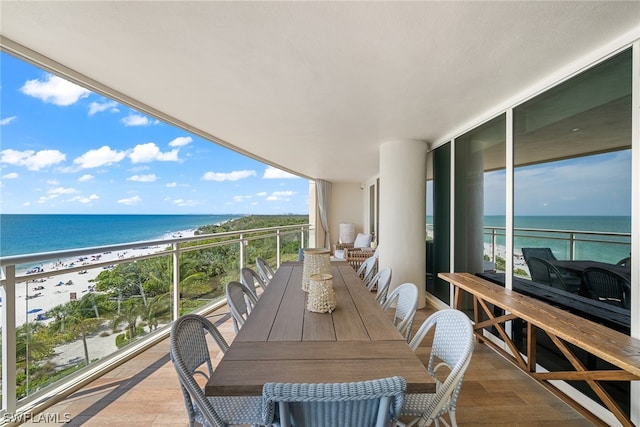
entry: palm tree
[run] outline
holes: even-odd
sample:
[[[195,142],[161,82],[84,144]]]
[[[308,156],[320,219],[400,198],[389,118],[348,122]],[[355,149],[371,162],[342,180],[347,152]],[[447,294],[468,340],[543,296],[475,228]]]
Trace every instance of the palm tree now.
[[[145,307],[140,303],[140,299],[134,298],[130,298],[122,303],[119,313],[112,319],[111,324],[112,329],[116,329],[119,324],[124,322],[127,324],[127,328],[129,335],[129,339],[133,339],[136,335],[136,325],[138,319],[143,312],[141,307]]]
[[[100,316],[100,310],[104,314],[111,311],[105,295],[99,295],[91,293],[85,295],[81,300],[71,301],[61,306],[56,306],[53,311],[53,314],[56,319],[51,325],[54,329],[64,332],[65,328],[69,329],[82,339],[83,343],[84,357],[87,365],[90,361],[87,340],[88,335],[96,330],[102,323]]]
[[[157,328],[160,321],[170,319],[171,313],[171,304],[170,293],[159,295],[149,300],[147,306],[141,307],[142,311],[142,320],[146,321],[149,328],[149,332],[151,332]]]

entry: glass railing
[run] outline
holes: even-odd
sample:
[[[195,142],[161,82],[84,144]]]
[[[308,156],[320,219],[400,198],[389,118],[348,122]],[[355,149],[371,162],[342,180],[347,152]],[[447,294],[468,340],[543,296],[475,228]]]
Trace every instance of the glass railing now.
[[[297,259],[299,249],[309,245],[309,232],[313,230],[309,224],[304,224],[157,240],[0,258],[2,270],[0,320],[2,324],[2,412],[5,421],[22,411],[32,410],[60,393],[68,393],[167,336],[172,321],[186,312],[208,313],[225,304],[225,285],[232,280],[239,280],[240,267],[255,266],[255,258],[261,255],[270,265],[278,266],[283,262]]]
[[[569,260],[589,260],[615,264],[625,258],[630,256],[631,246],[631,233],[544,229],[526,228],[514,228],[514,272],[520,270],[521,275],[527,275],[527,268],[522,255],[522,247],[549,247],[558,259]],[[505,247],[506,229],[502,227],[484,227],[484,254],[485,260],[494,263],[496,270],[505,271]]]

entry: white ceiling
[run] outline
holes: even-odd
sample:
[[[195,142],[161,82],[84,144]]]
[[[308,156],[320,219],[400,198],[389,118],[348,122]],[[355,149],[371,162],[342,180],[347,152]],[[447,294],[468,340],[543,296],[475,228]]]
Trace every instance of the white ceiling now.
[[[56,68],[64,74],[85,80],[92,88],[108,92],[149,112],[153,112],[260,160],[304,176],[338,182],[363,182],[377,175],[379,144],[389,140],[418,139],[433,143],[454,135],[467,125],[507,104],[552,76],[603,47],[640,32],[640,2],[583,1],[553,2],[295,2],[41,1],[1,1],[0,6],[0,30],[5,50],[16,51],[15,42],[47,58],[43,59],[17,46],[19,52],[50,66],[55,62],[69,69]]]

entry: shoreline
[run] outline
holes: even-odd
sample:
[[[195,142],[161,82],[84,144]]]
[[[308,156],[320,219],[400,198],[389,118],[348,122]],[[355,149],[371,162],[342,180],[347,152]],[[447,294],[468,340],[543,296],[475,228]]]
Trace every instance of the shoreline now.
[[[50,318],[38,320],[38,315],[43,315],[56,306],[66,303],[74,299],[81,299],[86,293],[93,292],[93,286],[92,282],[104,268],[92,267],[92,263],[100,262],[100,263],[135,257],[165,251],[166,245],[158,245],[137,249],[129,249],[125,251],[113,253],[104,253],[88,255],[82,259],[74,258],[40,264],[38,274],[53,271],[60,274],[40,279],[23,281],[16,283],[16,328],[28,322],[39,322],[48,323]],[[182,237],[191,237],[195,235],[196,228],[167,233],[164,238],[175,238],[178,234]],[[88,267],[80,272],[59,273],[62,270],[80,265]],[[37,266],[31,266],[15,270],[18,276],[28,276],[28,272]]]

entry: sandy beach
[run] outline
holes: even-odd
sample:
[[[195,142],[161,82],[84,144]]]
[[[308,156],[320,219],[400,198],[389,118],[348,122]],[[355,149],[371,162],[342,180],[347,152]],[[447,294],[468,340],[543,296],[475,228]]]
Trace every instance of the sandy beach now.
[[[86,266],[86,270],[59,274],[34,281],[16,283],[16,326],[26,323],[28,315],[28,322],[36,321],[39,314],[44,315],[47,311],[56,306],[68,302],[74,298],[80,299],[95,286],[92,282],[105,267],[92,267],[92,264],[99,262],[101,263],[135,257],[165,250],[166,246],[159,245],[152,247],[147,247],[143,249],[131,249],[120,252],[94,254],[86,256],[82,261],[75,259],[62,260],[43,264],[39,266],[45,272],[49,271],[58,273],[70,267]],[[195,233],[195,228],[174,233],[166,238],[174,237],[179,234],[183,237],[192,237]],[[27,271],[17,271],[17,275],[24,275]]]

